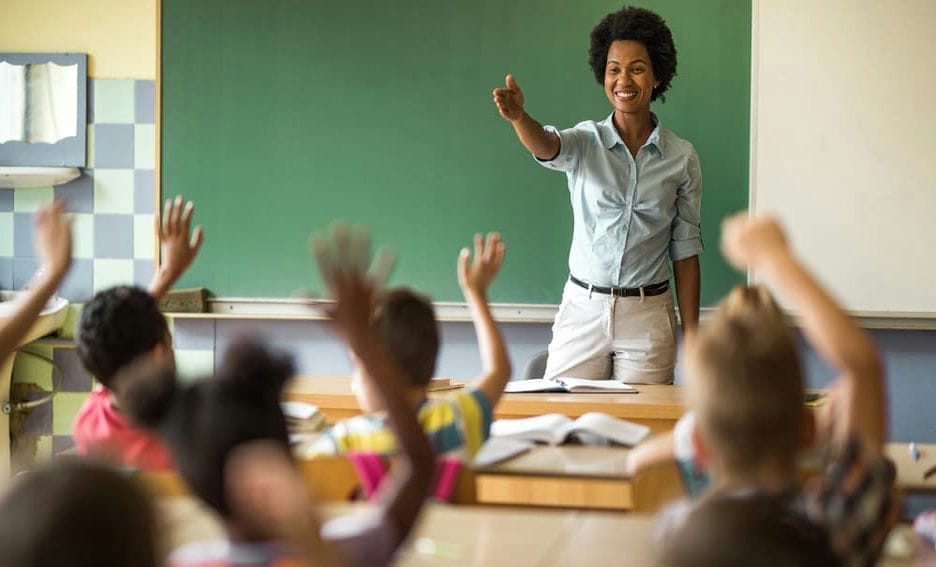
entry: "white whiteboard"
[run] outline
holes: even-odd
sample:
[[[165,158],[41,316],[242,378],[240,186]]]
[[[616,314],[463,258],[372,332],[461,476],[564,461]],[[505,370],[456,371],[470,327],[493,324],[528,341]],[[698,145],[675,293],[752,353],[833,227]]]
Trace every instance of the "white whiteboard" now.
[[[936,0],[753,0],[751,209],[780,216],[800,257],[853,313],[876,315],[936,316]]]

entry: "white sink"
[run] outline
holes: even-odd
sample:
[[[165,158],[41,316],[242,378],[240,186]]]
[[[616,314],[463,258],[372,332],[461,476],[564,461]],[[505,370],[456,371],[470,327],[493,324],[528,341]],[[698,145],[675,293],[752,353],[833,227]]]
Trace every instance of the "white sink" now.
[[[66,318],[69,301],[55,296],[48,302],[37,320],[30,329],[20,344],[25,344],[55,332],[61,328]],[[17,301],[24,292],[8,291],[0,291],[0,319],[8,318],[13,314],[18,305]]]

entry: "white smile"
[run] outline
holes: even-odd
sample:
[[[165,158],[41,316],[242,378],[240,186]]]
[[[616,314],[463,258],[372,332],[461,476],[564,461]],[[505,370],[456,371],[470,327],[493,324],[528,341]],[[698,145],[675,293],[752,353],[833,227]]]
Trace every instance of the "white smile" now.
[[[617,90],[613,92],[617,99],[624,101],[632,101],[637,97],[638,93],[637,91],[629,90]]]

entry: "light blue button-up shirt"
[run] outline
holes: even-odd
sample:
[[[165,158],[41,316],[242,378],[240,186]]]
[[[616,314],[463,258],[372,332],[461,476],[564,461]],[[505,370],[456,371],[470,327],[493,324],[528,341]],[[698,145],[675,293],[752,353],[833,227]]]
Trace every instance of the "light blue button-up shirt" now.
[[[567,173],[574,224],[569,263],[570,272],[583,281],[600,286],[636,287],[668,281],[672,275],[671,262],[697,256],[702,250],[700,215],[702,186],[699,159],[692,145],[663,127],[654,114],[655,128],[634,159],[612,123],[613,114],[601,122],[585,121],[561,131],[551,126],[545,127],[558,134],[561,144],[559,154],[550,161],[537,160],[544,166]]]

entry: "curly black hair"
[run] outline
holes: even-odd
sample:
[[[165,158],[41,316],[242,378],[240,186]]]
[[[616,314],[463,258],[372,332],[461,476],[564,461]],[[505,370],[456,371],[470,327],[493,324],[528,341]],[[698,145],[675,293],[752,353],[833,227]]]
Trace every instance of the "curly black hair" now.
[[[140,287],[118,286],[99,292],[83,308],[78,331],[78,352],[84,366],[105,387],[112,388],[112,378],[124,367],[140,356],[150,351],[158,344],[166,340],[169,332],[167,323],[154,297]]]
[[[284,385],[295,373],[293,358],[289,355],[272,349],[250,337],[236,340],[228,349],[215,375],[187,384],[180,383],[173,367],[144,357],[130,364],[119,373],[115,391],[121,409],[135,425],[156,431],[168,446],[180,473],[194,493],[225,518],[232,519],[233,509],[227,497],[225,465],[232,451],[249,442],[263,440],[281,448],[284,456],[289,456],[289,434],[280,403]]]
[[[676,74],[677,62],[677,54],[671,32],[663,19],[654,12],[641,8],[627,6],[616,12],[610,13],[592,30],[589,52],[589,64],[598,83],[603,85],[608,51],[613,42],[619,40],[633,40],[643,43],[647,48],[655,76],[660,84],[654,89],[651,99],[665,101],[664,95]]]

